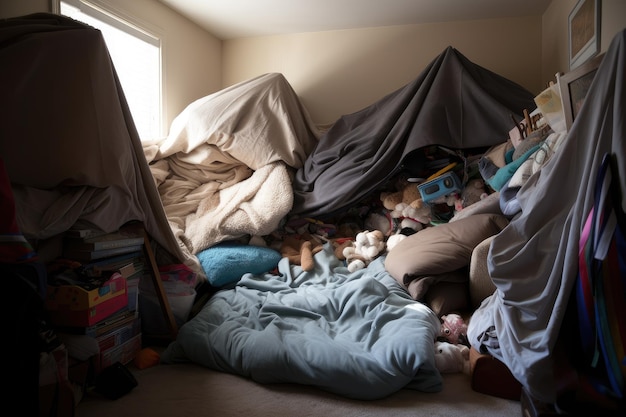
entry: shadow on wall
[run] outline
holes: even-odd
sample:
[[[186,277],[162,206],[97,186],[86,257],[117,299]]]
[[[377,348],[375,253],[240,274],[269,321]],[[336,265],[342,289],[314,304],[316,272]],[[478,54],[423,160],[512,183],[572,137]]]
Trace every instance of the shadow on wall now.
[[[238,40],[226,43],[224,71],[226,86],[268,72],[281,72],[296,91],[316,124],[330,124],[340,116],[361,110],[388,94],[402,87],[417,77],[427,65],[447,47],[451,45],[473,61],[536,92],[540,90],[540,67],[534,64],[540,57],[540,37],[521,37],[513,34],[530,26],[541,28],[534,18],[505,21],[462,22],[388,27],[309,33]],[[506,27],[510,35],[493,37],[494,30]],[[536,60],[524,59],[534,54],[538,55]],[[241,65],[244,56],[247,65]]]

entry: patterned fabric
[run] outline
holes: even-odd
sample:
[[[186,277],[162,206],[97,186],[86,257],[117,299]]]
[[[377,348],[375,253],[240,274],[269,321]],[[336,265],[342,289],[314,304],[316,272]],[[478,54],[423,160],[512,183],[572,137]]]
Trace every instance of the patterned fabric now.
[[[626,364],[625,347],[626,337],[626,226],[616,187],[620,180],[612,174],[610,154],[605,154],[596,181],[594,205],[588,216],[582,232],[580,242],[579,271],[576,289],[581,340],[589,371],[591,386],[601,394],[616,398],[623,399],[625,394]]]

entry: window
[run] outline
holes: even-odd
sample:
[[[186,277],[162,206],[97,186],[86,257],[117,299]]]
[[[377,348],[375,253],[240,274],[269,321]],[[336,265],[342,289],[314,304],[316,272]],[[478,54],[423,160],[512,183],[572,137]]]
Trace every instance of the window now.
[[[161,43],[158,37],[107,10],[100,6],[101,1],[71,0],[60,0],[58,10],[61,14],[82,22],[100,30],[103,36],[110,54],[140,137],[142,141],[151,140],[160,137],[162,132],[161,113]]]

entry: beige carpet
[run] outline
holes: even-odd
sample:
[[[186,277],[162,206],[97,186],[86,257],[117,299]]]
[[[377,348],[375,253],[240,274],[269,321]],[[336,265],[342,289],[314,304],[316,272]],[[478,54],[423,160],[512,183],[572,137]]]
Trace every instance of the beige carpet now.
[[[76,409],[76,417],[137,417],[142,416],[159,417],[183,416],[187,417],[202,416],[321,416],[325,417],[338,416],[345,417],[392,416],[465,417],[522,416],[520,403],[478,393],[471,389],[469,376],[462,374],[444,375],[444,390],[438,393],[424,393],[411,390],[402,390],[384,399],[373,401],[356,401],[330,394],[312,387],[282,384],[272,385],[262,385],[237,376],[213,371],[193,364],[161,365],[139,371],[133,370],[139,385],[126,395],[116,400],[109,400],[94,393],[87,393]]]

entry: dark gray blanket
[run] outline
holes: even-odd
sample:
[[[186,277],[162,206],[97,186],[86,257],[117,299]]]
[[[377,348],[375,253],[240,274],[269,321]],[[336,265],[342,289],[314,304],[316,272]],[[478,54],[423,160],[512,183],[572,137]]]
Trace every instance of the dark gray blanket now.
[[[77,223],[111,232],[132,220],[142,221],[149,235],[174,257],[194,266],[194,256],[179,245],[170,227],[121,86],[101,32],[67,17],[46,13],[37,13],[29,15],[0,20],[0,95],[3,105],[0,115],[0,156],[4,161],[13,188],[20,231],[30,240],[40,242],[61,234]],[[196,273],[203,275],[202,269],[198,267]]]
[[[516,114],[516,120],[521,120],[524,109],[535,109],[533,94],[509,80],[473,63],[452,47],[448,47],[411,83],[358,112],[341,117],[323,137],[295,176],[293,214],[321,217],[348,207],[377,188],[402,169],[411,169],[412,159],[409,154],[428,145],[440,145],[454,149],[466,149],[490,146],[505,141],[512,126],[511,114]]]

